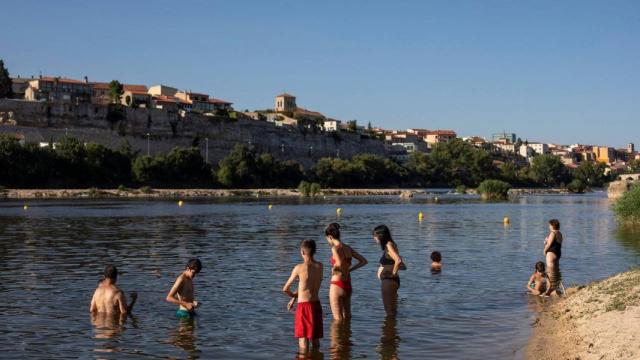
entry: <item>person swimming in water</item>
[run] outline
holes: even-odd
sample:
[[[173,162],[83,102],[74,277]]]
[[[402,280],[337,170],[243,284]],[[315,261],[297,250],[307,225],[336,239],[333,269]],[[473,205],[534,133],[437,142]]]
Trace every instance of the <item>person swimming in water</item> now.
[[[189,260],[184,271],[179,275],[169,292],[166,298],[166,301],[180,306],[176,314],[178,317],[185,318],[195,315],[195,310],[198,306],[198,302],[194,300],[194,294],[193,279],[202,270],[202,265],[199,259],[195,258]]]
[[[351,318],[351,303],[352,287],[350,273],[366,265],[368,261],[350,246],[342,242],[340,238],[340,225],[337,223],[330,223],[325,230],[325,236],[327,241],[331,247],[332,254],[331,258],[332,270],[332,274],[329,292],[330,304],[334,320],[339,321]],[[354,258],[359,262],[355,265],[351,266]]]
[[[383,304],[388,317],[395,317],[397,313],[397,292],[400,286],[399,270],[405,270],[406,266],[400,256],[397,245],[392,238],[389,230],[386,225],[379,225],[373,231],[373,238],[380,246],[382,250],[382,255],[380,259],[380,266],[378,270],[378,278],[380,279]]]
[[[323,337],[323,323],[322,308],[318,295],[323,276],[323,268],[322,264],[314,259],[314,255],[316,251],[316,242],[312,240],[303,240],[300,245],[300,253],[303,259],[303,263],[296,265],[283,288],[283,292],[292,298],[287,305],[288,310],[292,309],[296,300],[298,301],[295,317],[294,333],[295,337],[299,339],[299,351],[301,355],[305,355],[309,350],[309,342],[316,350],[319,346],[319,339]],[[295,293],[291,291],[291,287],[296,279],[298,279],[298,287]]]
[[[545,295],[547,291],[550,287],[550,282],[548,277],[545,271],[545,264],[539,260],[535,265],[535,272],[531,276],[527,284],[527,291],[534,295]]]
[[[431,260],[432,260],[431,267],[431,271],[436,273],[441,271],[442,269],[442,258],[441,253],[437,251],[433,251],[430,256]]]
[[[134,305],[137,299],[137,293],[133,291],[130,295],[132,301],[127,305],[125,296],[123,291],[119,289],[116,285],[118,275],[118,271],[116,267],[112,265],[107,265],[104,270],[102,280],[98,281],[98,286],[93,295],[90,306],[90,312],[93,314],[97,313],[118,314],[122,315],[131,313]]]

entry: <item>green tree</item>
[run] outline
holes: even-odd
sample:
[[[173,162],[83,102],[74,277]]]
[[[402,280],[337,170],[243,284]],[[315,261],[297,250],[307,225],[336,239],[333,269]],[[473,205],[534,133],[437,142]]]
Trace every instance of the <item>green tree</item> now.
[[[0,98],[7,98],[13,96],[12,87],[12,80],[7,69],[4,64],[4,60],[0,59]]]
[[[533,180],[542,185],[549,186],[558,186],[565,182],[568,178],[568,173],[565,166],[561,161],[560,157],[548,154],[544,154],[533,157],[530,169],[530,174]]]
[[[218,163],[218,169],[216,173],[218,182],[226,187],[238,187],[242,188],[255,186],[258,182],[257,173],[256,155],[254,150],[242,144],[236,144],[232,152]]]
[[[478,186],[477,190],[484,200],[504,200],[508,198],[508,191],[510,188],[510,184],[500,180],[485,180]]]
[[[602,163],[596,163],[587,161],[583,161],[573,172],[573,177],[578,180],[582,182],[585,186],[590,187],[602,187],[607,180],[607,176],[605,175],[606,165]]]
[[[112,101],[112,103],[116,104],[120,104],[122,95],[124,94],[123,85],[117,80],[112,80],[109,84],[109,89],[108,93]]]
[[[627,164],[629,173],[640,173],[640,159],[633,159],[635,160],[630,160]]]

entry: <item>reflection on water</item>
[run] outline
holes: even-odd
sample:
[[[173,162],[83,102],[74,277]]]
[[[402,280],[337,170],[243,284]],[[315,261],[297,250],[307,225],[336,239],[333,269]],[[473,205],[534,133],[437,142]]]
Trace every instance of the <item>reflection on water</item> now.
[[[344,360],[352,358],[351,347],[352,346],[351,339],[352,334],[351,329],[351,322],[350,319],[340,322],[333,320],[331,324],[330,335],[331,360]]]
[[[194,333],[196,326],[196,317],[179,318],[176,328],[171,335],[170,343],[184,350],[184,351],[190,359],[196,359],[200,357],[200,352],[197,348]]]
[[[640,254],[640,226],[631,226],[627,225],[625,226],[621,226],[616,229],[615,236],[618,241],[624,246],[630,250]]]
[[[0,202],[0,296],[7,300],[0,309],[0,351],[21,358],[94,358],[117,359],[125,357],[168,358],[265,359],[294,357],[297,341],[293,336],[293,316],[285,310],[281,287],[300,258],[298,246],[301,239],[310,237],[318,242],[318,258],[327,270],[320,293],[327,331],[315,358],[347,359],[352,358],[454,359],[509,358],[526,343],[534,313],[550,299],[527,296],[523,289],[536,261],[543,260],[542,248],[549,218],[560,218],[565,236],[561,266],[564,285],[593,281],[626,269],[640,258],[640,236],[634,232],[617,230],[606,198],[600,195],[572,196],[533,196],[491,205],[464,197],[441,195],[439,205],[424,197],[405,200],[394,198],[271,199],[191,201],[181,208],[172,201],[43,201],[30,203],[29,211],[24,211],[20,202]],[[338,220],[343,239],[371,262],[353,274],[352,321],[331,327],[328,302],[328,260],[331,254],[322,233],[326,224]],[[408,267],[402,274],[397,320],[386,320],[376,273],[380,250],[371,237],[371,230],[382,222],[388,225]],[[135,318],[88,318],[88,306],[99,274],[108,262],[119,268],[118,286],[138,292]],[[165,301],[166,294],[188,259],[197,256],[203,261],[203,270],[194,280],[195,295],[201,304],[196,320],[176,320],[175,307]],[[436,249],[442,253],[446,269],[438,274],[430,273],[430,253]],[[503,226],[503,216],[510,216],[510,226]],[[417,220],[419,210],[425,214],[422,223]],[[336,207],[344,209],[336,219]],[[270,212],[267,203],[275,204]]]
[[[394,317],[387,317],[383,322],[381,329],[380,342],[377,351],[380,355],[382,360],[398,360],[398,348],[400,344],[401,340],[398,334],[397,327],[397,319]]]
[[[94,352],[104,352],[108,353],[115,352],[119,352],[118,344],[120,341],[120,336],[126,330],[125,326],[128,317],[126,314],[114,313],[92,313],[90,315],[94,333],[93,338],[97,340],[95,344]],[[130,322],[132,327],[137,329],[137,319],[131,315]]]

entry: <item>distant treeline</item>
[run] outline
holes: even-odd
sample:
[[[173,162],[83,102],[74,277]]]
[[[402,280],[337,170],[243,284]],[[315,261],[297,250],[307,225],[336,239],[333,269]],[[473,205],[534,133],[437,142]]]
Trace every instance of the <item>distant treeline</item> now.
[[[50,188],[140,186],[164,187],[249,188],[295,188],[303,181],[319,184],[325,188],[368,187],[477,187],[483,180],[496,179],[507,182],[513,186],[530,187],[545,186],[566,187],[578,193],[588,187],[598,187],[609,181],[603,164],[584,162],[575,170],[569,170],[557,156],[543,155],[535,157],[529,166],[494,152],[477,148],[461,139],[436,145],[430,154],[415,153],[402,165],[384,157],[367,154],[358,155],[349,160],[336,158],[323,158],[307,171],[296,161],[281,161],[266,153],[259,154],[246,145],[237,145],[229,155],[215,166],[206,163],[197,148],[174,148],[170,153],[153,156],[141,155],[133,151],[126,141],[116,150],[94,143],[86,143],[69,136],[61,138],[58,143],[43,147],[36,144],[21,145],[17,139],[9,136],[0,136],[0,186],[15,188]]]

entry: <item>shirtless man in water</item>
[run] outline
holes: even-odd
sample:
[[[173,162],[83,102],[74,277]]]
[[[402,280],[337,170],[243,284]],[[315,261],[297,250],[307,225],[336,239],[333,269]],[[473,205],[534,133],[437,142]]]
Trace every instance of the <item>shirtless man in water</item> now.
[[[199,259],[191,259],[187,264],[185,270],[179,275],[165,300],[174,304],[179,305],[179,309],[176,313],[178,317],[186,318],[195,315],[195,309],[198,305],[197,301],[194,300],[193,278],[201,271],[202,267],[201,263]]]
[[[116,267],[112,265],[107,265],[104,271],[103,278],[99,283],[97,288],[95,291],[91,301],[90,312],[94,314],[99,313],[115,314],[119,313],[120,315],[131,313],[134,305],[137,299],[137,293],[133,292],[130,294],[131,298],[131,302],[128,306],[126,303],[126,298],[123,291],[116,286],[118,272]]]
[[[322,309],[318,295],[323,275],[323,269],[322,264],[316,261],[313,257],[316,251],[316,243],[312,240],[303,240],[300,246],[300,252],[304,262],[295,266],[290,277],[283,288],[284,293],[291,297],[287,307],[291,310],[297,298],[298,303],[295,316],[295,337],[299,338],[299,350],[301,354],[305,354],[309,349],[309,342],[316,350],[319,346],[319,338],[323,337],[323,324]],[[298,287],[295,293],[291,291],[291,287],[296,279],[298,279]]]

